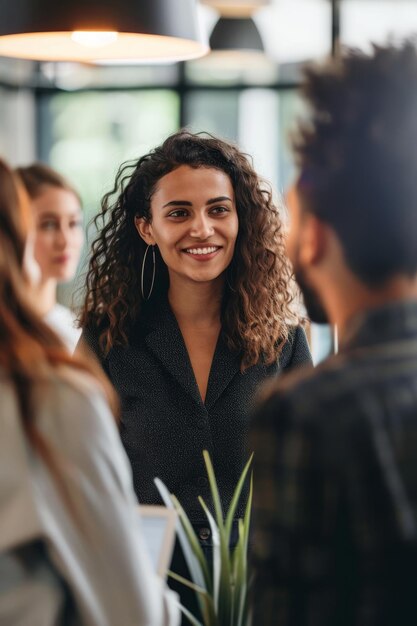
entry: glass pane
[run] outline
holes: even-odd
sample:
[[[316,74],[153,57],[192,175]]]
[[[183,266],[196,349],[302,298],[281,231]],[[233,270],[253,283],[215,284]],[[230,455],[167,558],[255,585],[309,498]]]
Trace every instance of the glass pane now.
[[[327,0],[273,0],[270,5],[259,11],[254,18],[261,32],[265,47],[270,57],[274,59],[279,63],[285,63],[297,61],[303,61],[323,56],[331,51],[331,3]]]
[[[279,176],[279,96],[275,90],[267,89],[248,89],[241,92],[239,99],[239,121],[238,136],[239,144],[246,153],[252,156],[255,170],[263,177],[271,183],[273,187],[277,188]]]
[[[67,90],[103,88],[107,89],[116,88],[130,88],[139,86],[171,87],[178,82],[179,64],[163,65],[103,65],[91,65],[75,63],[50,63],[44,62],[39,64],[36,80],[37,86],[54,86],[60,89]]]
[[[50,142],[46,156],[51,165],[70,178],[81,194],[87,211],[90,216],[96,212],[101,195],[112,185],[116,171],[122,162],[132,158],[138,158],[156,145],[179,126],[179,97],[175,92],[166,90],[151,90],[138,92],[112,92],[102,93],[86,92],[78,94],[60,94],[50,98],[48,109]]]
[[[26,89],[21,89],[17,90],[9,89],[0,89],[0,154],[5,158],[13,165],[18,165],[25,164],[35,159],[35,126],[36,124],[33,91]]]
[[[78,94],[60,94],[49,98],[43,107],[44,127],[45,134],[43,140],[47,145],[42,157],[70,180],[79,191],[83,200],[86,224],[97,213],[102,195],[112,188],[116,172],[121,163],[130,159],[136,159],[157,145],[167,136],[178,128],[180,106],[179,97],[176,92],[167,90],[151,90],[138,92],[112,92],[102,93],[86,92]],[[73,293],[81,282],[77,279],[60,288],[59,294],[60,301],[68,305],[74,304]],[[80,272],[86,264],[84,258]]]
[[[311,351],[313,362],[316,365],[335,351],[334,334],[332,327],[328,325],[323,325],[311,324],[309,334]]]
[[[278,184],[281,192],[287,189],[289,185],[293,182],[295,175],[295,167],[293,154],[291,148],[291,134],[295,131],[297,120],[306,114],[305,106],[303,101],[296,90],[281,92],[279,98],[279,149],[278,154],[279,158],[278,165]]]
[[[220,86],[249,85],[267,85],[277,83],[279,76],[279,69],[277,63],[258,51],[254,54],[236,52],[232,53],[228,53],[225,57],[219,53],[215,54],[210,54],[203,58],[185,63],[185,78],[188,83],[200,85],[216,85]]]
[[[361,48],[366,50],[370,48],[370,43],[386,43],[388,38],[404,38],[417,33],[417,3],[413,0],[386,0],[382,1],[370,0],[344,0],[341,4],[341,40],[342,44]]]
[[[217,91],[197,90],[184,95],[184,117],[185,125],[195,132],[205,131],[228,139],[237,140],[238,128],[239,91]]]
[[[294,129],[297,118],[304,112],[303,104],[296,90],[279,91],[268,89],[249,89],[242,92],[239,98],[239,129],[238,140],[243,149],[253,156],[256,170],[265,178],[270,181],[273,187],[282,195],[295,176],[294,161],[290,144],[290,134]]]
[[[294,176],[293,158],[289,146],[289,134],[297,118],[304,109],[296,90],[281,91],[265,88],[237,90],[194,90],[184,95],[184,109],[185,123],[193,132],[206,131],[222,137],[237,141],[246,152],[252,155],[255,167],[260,174],[271,182],[273,186],[283,192]]]

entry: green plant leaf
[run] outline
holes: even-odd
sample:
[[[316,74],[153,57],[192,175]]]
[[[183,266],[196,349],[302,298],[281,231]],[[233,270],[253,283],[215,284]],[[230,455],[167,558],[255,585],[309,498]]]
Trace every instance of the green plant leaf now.
[[[168,575],[172,578],[196,592],[196,593],[205,594],[207,595],[207,590],[197,585],[191,581],[171,570],[168,570]]]
[[[212,534],[213,550],[213,576],[212,580],[213,596],[213,600],[216,613],[218,615],[218,606],[221,572],[221,558],[220,535],[219,530],[214,519],[205,502],[201,496],[198,497],[199,501],[209,522]]]
[[[237,618],[237,625],[242,626],[244,619],[245,600],[247,595],[247,571],[246,567],[247,559],[247,552],[245,544],[244,527],[242,520],[239,520],[239,554],[236,566],[236,572],[235,585],[239,592],[237,595],[235,607]]]
[[[230,538],[231,530],[237,506],[249,469],[252,463],[253,457],[253,453],[252,453],[243,470],[234,492],[229,508],[226,519],[226,525],[225,523],[227,539],[230,543]]]
[[[184,605],[178,604],[180,609],[190,622],[193,626],[203,626],[203,624],[193,616],[191,612],[183,606]]]
[[[212,582],[210,573],[206,558],[204,554],[197,535],[186,513],[177,499],[173,494],[172,499],[176,511],[177,511],[186,539],[184,545],[190,546],[197,559],[199,565],[201,569],[203,580],[199,582],[193,578],[194,582],[207,590],[207,591],[212,592]]]
[[[240,566],[240,577],[241,581],[240,594],[240,598],[238,624],[244,626],[250,622],[248,603],[248,550],[250,527],[252,506],[253,494],[253,473],[251,473],[249,491],[243,522],[239,521],[239,538],[242,537],[242,550]]]
[[[177,511],[178,517],[176,525],[177,536],[184,554],[185,559],[194,583],[203,588],[211,589],[211,579],[207,563],[200,544],[189,519],[176,497],[170,494],[166,486],[159,478],[155,478],[154,481],[164,503],[167,507],[172,508]]]
[[[248,599],[248,576],[247,557],[253,489],[253,480],[251,476],[248,498],[243,519],[238,519],[238,542],[232,554],[230,550],[230,536],[233,522],[240,496],[252,461],[253,455],[249,459],[236,486],[228,512],[224,520],[222,506],[214,471],[208,452],[204,450],[203,454],[208,476],[214,511],[214,516],[203,498],[198,498],[210,526],[213,544],[213,567],[211,571],[197,536],[187,515],[175,496],[170,494],[164,484],[156,478],[155,482],[164,502],[178,512],[177,532],[193,581],[188,580],[173,572],[168,574],[191,589],[197,594],[202,616],[202,623],[184,607],[180,608],[193,626],[250,626],[250,619]]]
[[[210,457],[208,451],[204,450],[203,455],[206,466],[215,513],[217,523],[219,532],[221,561],[219,590],[217,615],[220,624],[226,624],[230,622],[231,602],[231,582],[230,559],[229,542],[226,538],[222,507],[216,479]]]
[[[235,626],[244,626],[248,620],[248,610],[247,605],[248,585],[247,581],[248,575],[247,558],[251,508],[252,504],[253,490],[253,476],[251,476],[248,498],[246,505],[244,519],[239,521],[238,532],[239,538],[232,557],[232,574],[234,590],[233,603],[233,618]]]
[[[218,626],[217,618],[211,594],[208,593],[206,589],[199,587],[187,579],[170,570],[168,573],[170,577],[176,580],[194,591],[199,595],[199,599],[201,603],[202,612],[204,620],[204,624],[207,626]],[[186,611],[186,609],[180,605]]]
[[[213,501],[216,519],[219,529],[223,527],[224,521],[222,506],[214,471],[213,467],[208,451],[204,449],[203,454],[209,481],[211,494]]]
[[[253,495],[253,471],[251,474],[250,481],[248,497],[246,505],[243,524],[244,534],[245,549],[246,559],[247,561],[247,555],[249,539],[251,518],[252,507]]]

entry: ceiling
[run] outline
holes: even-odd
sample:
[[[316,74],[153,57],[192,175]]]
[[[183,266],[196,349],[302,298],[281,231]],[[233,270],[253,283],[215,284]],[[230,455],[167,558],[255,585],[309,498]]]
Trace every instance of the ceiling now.
[[[253,3],[258,5],[253,17],[263,39],[266,55],[258,66],[242,68],[240,73],[236,71],[227,73],[227,68],[208,69],[197,61],[181,64],[145,66],[137,65],[118,67],[91,66],[68,63],[39,63],[0,58],[0,85],[12,89],[25,87],[36,89],[56,90],[145,88],[157,85],[164,86],[176,85],[184,83],[224,87],[235,82],[267,84],[296,81],[300,64],[308,60],[320,58],[330,53],[332,46],[332,33],[339,32],[341,45],[369,48],[371,41],[382,43],[388,38],[402,38],[417,33],[417,2],[413,0],[202,0],[198,10],[203,27],[209,34],[219,16],[219,6]],[[338,23],[334,25],[336,7]]]

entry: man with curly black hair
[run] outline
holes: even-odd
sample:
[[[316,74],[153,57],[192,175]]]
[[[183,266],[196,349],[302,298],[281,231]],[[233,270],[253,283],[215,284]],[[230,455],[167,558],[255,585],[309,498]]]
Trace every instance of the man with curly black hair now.
[[[288,195],[291,220],[287,248],[310,315],[315,322],[328,320],[338,328],[340,351],[316,368],[292,374],[267,390],[253,422],[252,446],[256,451],[255,478],[255,537],[254,560],[257,567],[254,624],[321,626],[406,626],[417,622],[417,51],[410,40],[399,46],[376,47],[370,56],[354,50],[337,60],[306,70],[303,92],[311,108],[310,122],[301,124],[294,143],[299,169],[298,179]]]

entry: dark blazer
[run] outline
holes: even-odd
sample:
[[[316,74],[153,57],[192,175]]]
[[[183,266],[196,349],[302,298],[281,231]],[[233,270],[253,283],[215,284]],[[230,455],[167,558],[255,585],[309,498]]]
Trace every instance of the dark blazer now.
[[[200,494],[207,502],[209,491],[202,451],[207,448],[213,462],[224,506],[228,505],[246,459],[246,438],[249,412],[257,389],[266,379],[292,367],[312,362],[305,334],[301,327],[293,328],[278,362],[270,366],[256,365],[241,374],[239,355],[232,353],[220,336],[215,352],[209,379],[205,403],[201,398],[181,332],[167,301],[161,304],[145,307],[129,335],[129,346],[114,347],[104,359],[98,346],[98,331],[84,329],[82,338],[96,353],[120,397],[122,410],[121,437],[132,466],[136,493],[142,503],[161,503],[153,479],[158,476],[177,497],[194,522],[205,518],[197,499]]]

